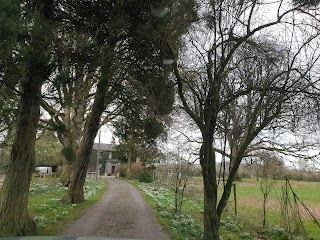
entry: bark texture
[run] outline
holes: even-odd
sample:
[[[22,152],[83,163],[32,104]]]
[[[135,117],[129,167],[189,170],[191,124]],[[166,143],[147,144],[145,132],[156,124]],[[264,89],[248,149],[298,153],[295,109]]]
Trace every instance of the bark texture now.
[[[30,77],[23,83],[23,92],[21,99],[19,117],[17,127],[17,131],[12,149],[9,167],[0,195],[0,236],[19,236],[34,232],[36,228],[35,222],[30,217],[27,210],[29,189],[33,170],[34,170],[34,162],[35,154],[34,149],[36,137],[37,125],[39,120],[40,110],[41,88],[42,82],[36,76]]]
[[[213,142],[213,135],[209,132],[205,132],[203,136],[204,141],[201,147],[200,154],[200,161],[202,169],[203,180],[204,190],[204,239],[208,239],[215,240],[219,239],[219,234],[220,216],[217,211],[216,206],[217,208],[217,184],[215,176],[216,167],[216,163],[215,154],[211,146]]]
[[[83,137],[80,144],[78,151],[76,154],[76,158],[73,164],[72,172],[69,185],[68,186],[68,192],[66,196],[64,196],[64,201],[72,204],[77,203],[84,201],[84,195],[83,190],[87,171],[89,163],[93,145],[95,137],[99,129],[100,125],[100,119],[102,114],[106,107],[106,99],[105,95],[108,84],[108,79],[104,78],[101,78],[98,84],[94,103],[91,111],[87,119],[85,126]]]
[[[21,92],[18,117],[17,128],[12,148],[8,171],[2,188],[0,194],[0,236],[15,236],[26,235],[36,231],[36,225],[29,215],[28,210],[28,198],[30,183],[34,169],[36,136],[40,114],[41,88],[43,83],[51,73],[50,60],[50,55],[48,49],[51,40],[51,29],[47,24],[46,20],[51,19],[52,13],[53,0],[41,0],[28,3],[33,5],[30,6],[36,11],[34,20],[35,24],[29,33],[31,38],[24,56],[22,66],[25,66],[25,76],[20,80],[21,84]]]

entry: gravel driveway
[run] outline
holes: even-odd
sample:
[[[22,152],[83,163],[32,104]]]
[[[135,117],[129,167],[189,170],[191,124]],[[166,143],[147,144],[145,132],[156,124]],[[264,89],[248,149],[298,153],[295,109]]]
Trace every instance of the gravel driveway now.
[[[145,201],[137,190],[129,184],[123,181],[113,178],[107,177],[108,189],[104,194],[101,200],[99,201],[85,212],[85,214],[66,227],[59,235],[62,236],[72,236],[83,237],[87,236],[96,237],[113,237],[118,238],[141,239],[164,240],[169,238],[163,231],[161,225],[158,223],[153,211]]]

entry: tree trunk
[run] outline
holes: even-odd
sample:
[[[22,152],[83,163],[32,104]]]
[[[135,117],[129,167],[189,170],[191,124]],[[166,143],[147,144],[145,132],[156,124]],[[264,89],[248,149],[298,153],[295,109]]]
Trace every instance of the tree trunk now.
[[[83,190],[85,182],[88,165],[83,165],[81,164],[86,164],[86,162],[84,158],[80,159],[76,159],[79,161],[78,167],[75,167],[74,170],[71,175],[70,181],[68,187],[68,191],[67,195],[64,196],[63,201],[69,203],[73,204],[80,203],[84,201],[84,194]]]
[[[267,196],[264,192],[263,207],[263,228],[267,227],[266,226],[266,206]]]
[[[62,185],[66,187],[69,186],[69,185],[71,181],[72,175],[74,171],[74,167],[71,163],[67,162],[69,163],[64,163],[60,181],[61,181]]]
[[[133,135],[129,134],[128,145],[128,163],[127,174],[127,178],[130,179],[132,178],[132,170],[133,154],[133,143],[134,145],[133,141],[132,136]]]
[[[64,201],[72,204],[79,203],[84,201],[84,194],[83,190],[85,182],[87,170],[89,165],[94,140],[99,129],[101,115],[106,108],[105,103],[105,97],[106,89],[108,85],[108,79],[105,77],[100,79],[97,88],[94,104],[85,124],[84,135],[80,143],[80,146],[76,154],[76,158],[74,164],[72,168],[72,172],[70,182],[68,186],[68,192],[63,199]]]
[[[19,236],[28,234],[36,231],[36,225],[29,215],[28,210],[28,201],[29,191],[35,160],[35,146],[36,136],[40,114],[41,88],[43,83],[51,73],[51,66],[48,64],[50,60],[50,55],[48,49],[51,39],[51,28],[46,25],[46,20],[51,19],[53,11],[53,0],[46,1],[42,0],[31,3],[36,5],[37,13],[29,13],[39,19],[34,19],[34,26],[29,32],[31,37],[28,46],[24,43],[28,48],[28,52],[24,56],[22,65],[26,66],[25,77],[21,82],[21,87],[22,91],[20,99],[17,127],[11,153],[8,171],[2,188],[0,194],[0,236]]]
[[[231,150],[230,157],[229,174],[231,169],[232,168],[233,168],[235,164],[238,154],[238,141],[233,140],[231,135],[229,138],[230,146],[229,146]],[[234,178],[235,181],[240,181],[241,179],[237,171]],[[237,136],[237,135],[233,137],[236,137],[237,139],[241,137]]]
[[[203,137],[204,141],[201,147],[200,154],[200,161],[202,168],[204,191],[204,240],[219,240],[219,235],[220,217],[217,212],[217,193],[216,170],[216,162],[215,155],[212,149],[213,137],[208,133]]]
[[[231,193],[232,187],[237,173],[237,169],[238,169],[242,159],[242,157],[244,153],[243,148],[242,151],[238,152],[238,154],[239,154],[235,160],[235,161],[231,170],[228,178],[223,190],[223,193],[220,199],[217,209],[218,214],[221,218],[222,213],[226,206]]]
[[[17,129],[12,149],[8,171],[0,195],[0,236],[8,236],[25,235],[33,232],[37,229],[35,223],[30,217],[27,209],[29,189],[32,175],[34,168],[35,151],[34,150],[36,138],[37,126],[39,120],[40,110],[41,89],[42,81],[34,77],[29,76],[23,84],[23,91],[20,102],[20,108]]]

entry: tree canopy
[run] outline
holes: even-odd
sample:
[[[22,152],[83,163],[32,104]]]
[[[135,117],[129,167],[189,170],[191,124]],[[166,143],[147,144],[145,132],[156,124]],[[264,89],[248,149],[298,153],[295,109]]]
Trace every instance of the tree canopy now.
[[[136,152],[146,149],[151,151],[142,153],[147,156],[156,149],[156,141],[167,129],[171,121],[170,114],[175,105],[185,112],[201,136],[199,154],[204,186],[204,239],[219,239],[220,220],[230,195],[232,184],[241,161],[253,153],[258,154],[271,149],[271,141],[265,142],[264,134],[298,128],[306,120],[316,122],[318,115],[313,113],[312,107],[319,105],[319,82],[318,67],[320,55],[319,50],[319,19],[316,13],[319,1],[241,1],[231,0],[205,1],[183,0],[176,1],[162,0],[95,1],[87,0],[49,0],[15,1],[3,0],[0,6],[0,130],[5,137],[0,139],[12,146],[8,172],[0,197],[0,235],[22,235],[35,230],[35,226],[27,211],[28,190],[35,161],[35,151],[41,152],[41,144],[35,145],[36,137],[44,131],[53,131],[48,137],[57,136],[62,146],[64,173],[62,180],[69,190],[64,199],[67,203],[77,203],[84,200],[83,187],[95,137],[100,127],[108,123],[114,124],[115,133],[126,148],[127,158],[130,163]],[[229,176],[224,180],[222,197],[218,197],[218,178],[216,174],[217,153],[221,153],[230,160]],[[11,223],[17,217],[10,213],[12,208],[22,221],[16,224]],[[19,179],[14,178],[20,169],[26,169]],[[306,113],[311,117],[307,120]],[[15,189],[19,189],[20,196]]]

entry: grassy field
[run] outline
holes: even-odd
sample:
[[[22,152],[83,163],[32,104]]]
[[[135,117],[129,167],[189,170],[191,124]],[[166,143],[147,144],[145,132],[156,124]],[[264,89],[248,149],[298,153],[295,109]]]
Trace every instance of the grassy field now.
[[[245,180],[237,183],[237,207],[238,217],[241,219],[245,219],[247,227],[253,230],[258,229],[262,227],[262,217],[263,195],[260,186],[260,182],[252,180]],[[294,191],[302,202],[307,206],[315,217],[320,221],[320,183],[312,183],[292,181],[291,184]],[[281,207],[282,189],[285,183],[284,181],[277,181],[274,189],[267,198],[267,224],[271,226],[282,225],[283,223],[283,218],[281,214]],[[311,216],[304,210],[302,205],[300,202],[298,206],[300,210],[302,219],[310,238],[320,239],[320,229],[314,224],[312,224]],[[234,213],[234,200],[231,196],[227,210],[227,214],[231,214]]]
[[[261,181],[245,179],[236,183],[237,209],[237,216],[235,216],[233,195],[231,196],[223,217],[221,224],[221,233],[222,239],[287,239],[287,235],[285,230],[280,200],[282,196],[282,191],[285,181],[277,181],[267,200],[267,228],[262,227],[262,215],[263,194],[261,191]],[[139,187],[146,196],[148,200],[158,212],[159,219],[165,226],[171,236],[175,239],[197,239],[201,238],[202,230],[203,206],[202,195],[202,182],[201,178],[194,178],[190,183],[186,195],[186,199],[183,205],[182,211],[182,215],[174,214],[174,197],[172,189],[168,186],[164,186],[160,187],[156,184],[138,184]],[[320,183],[302,182],[291,181],[291,184],[294,191],[301,200],[310,210],[317,219],[320,220]],[[303,224],[308,235],[305,239],[320,239],[320,230],[313,222],[310,216],[303,209],[300,203],[299,208],[301,212]]]
[[[106,181],[99,179],[97,183],[94,179],[87,179],[85,186],[85,197],[86,201],[80,204],[65,204],[60,201],[67,190],[54,178],[44,180],[43,178],[41,179],[35,178],[32,182],[29,197],[29,212],[36,222],[38,227],[37,235],[46,236],[53,236],[63,228],[66,223],[73,220],[83,212],[83,210],[89,207],[100,199],[107,186]]]

